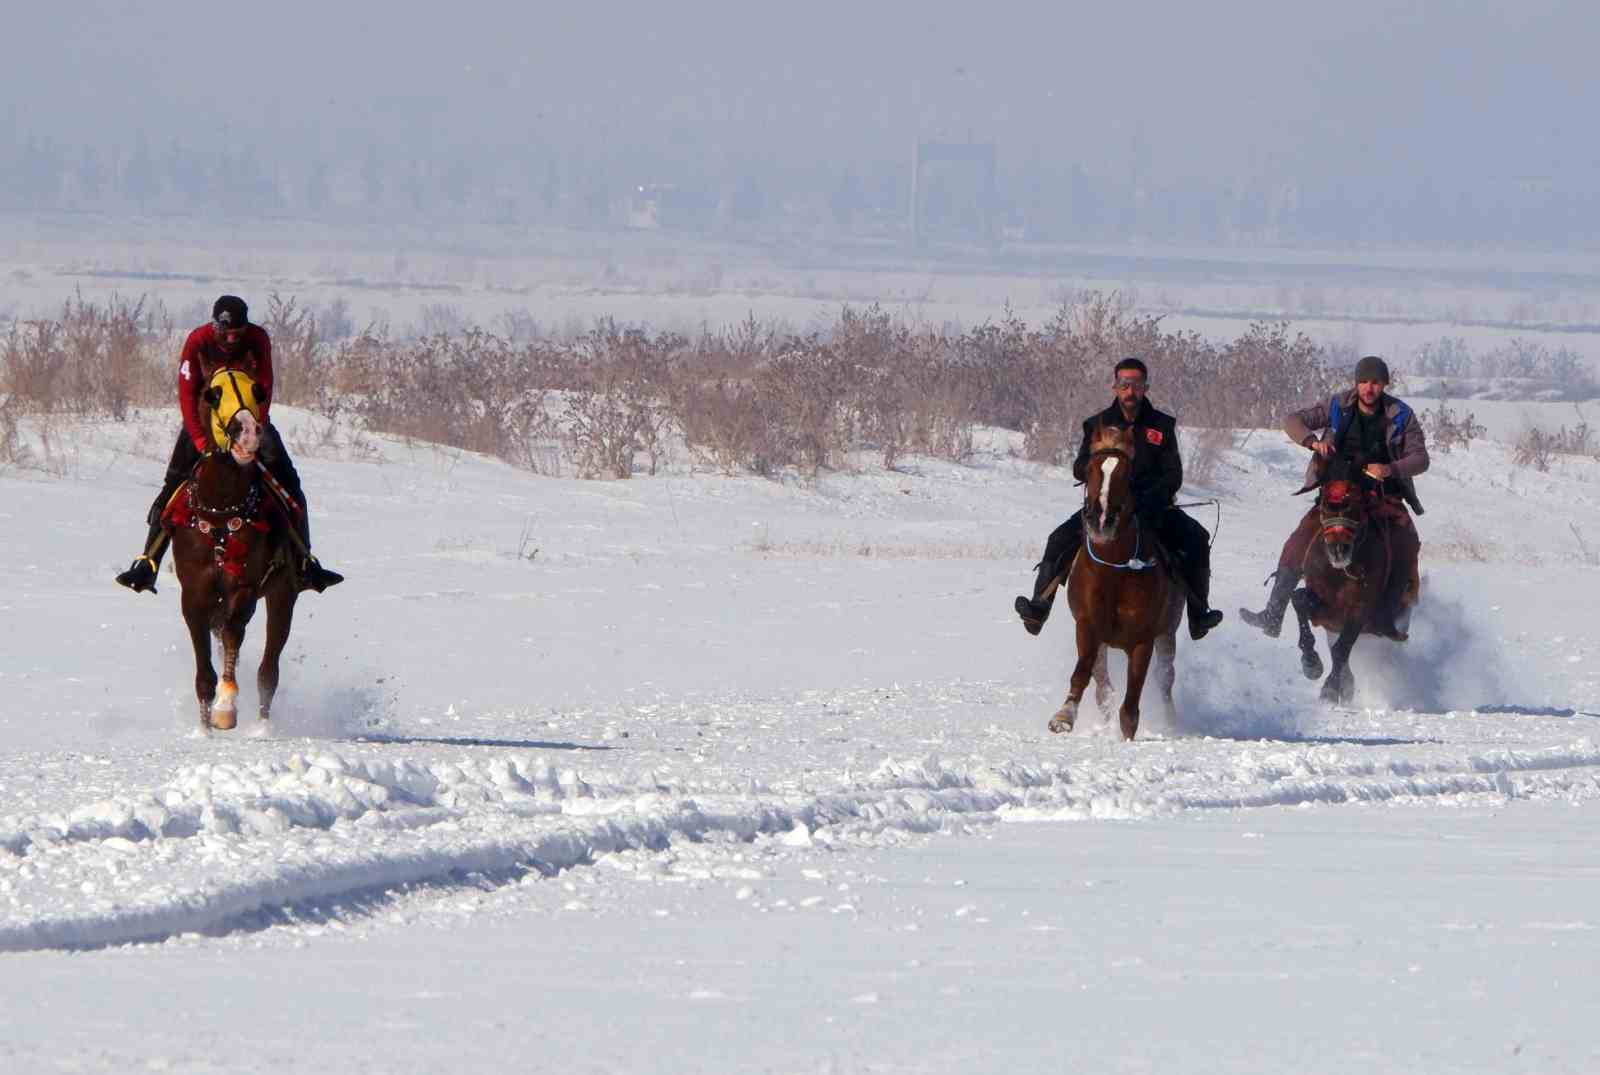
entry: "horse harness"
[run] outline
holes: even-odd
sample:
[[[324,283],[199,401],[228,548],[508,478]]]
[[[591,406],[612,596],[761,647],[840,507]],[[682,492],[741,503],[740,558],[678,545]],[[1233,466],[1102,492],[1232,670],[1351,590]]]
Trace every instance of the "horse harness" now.
[[[209,507],[199,502],[195,483],[192,479],[186,484],[185,497],[188,518],[177,521],[211,539],[214,562],[231,578],[241,581],[255,535],[269,531],[271,523],[260,517],[262,487],[259,482],[251,482],[247,493],[239,504],[218,508]]]
[[[1350,512],[1358,499],[1364,497],[1379,501],[1383,495],[1382,491],[1365,492],[1354,482],[1342,479],[1328,483],[1321,496],[1332,514],[1325,512],[1319,503],[1319,536],[1325,541],[1330,533],[1340,531],[1350,533],[1353,547],[1358,549],[1367,536],[1367,524],[1373,521],[1374,512],[1370,509],[1360,518]],[[1388,540],[1387,528],[1390,523],[1379,514],[1373,528],[1383,531],[1385,560],[1392,560],[1393,553]],[[1363,576],[1346,567],[1340,571],[1353,580],[1358,580]]]
[[[1101,559],[1094,550],[1092,541],[1086,533],[1083,539],[1083,548],[1093,562],[1116,570],[1145,571],[1157,565],[1158,561],[1155,557],[1139,558],[1142,547],[1142,524],[1136,511],[1134,515],[1135,537],[1135,547],[1133,553],[1125,560],[1119,563],[1115,563]],[[1129,454],[1118,449],[1108,448],[1090,454],[1089,463],[1107,456],[1115,456],[1128,464],[1131,474],[1132,460]],[[1089,501],[1085,484],[1085,504]]]

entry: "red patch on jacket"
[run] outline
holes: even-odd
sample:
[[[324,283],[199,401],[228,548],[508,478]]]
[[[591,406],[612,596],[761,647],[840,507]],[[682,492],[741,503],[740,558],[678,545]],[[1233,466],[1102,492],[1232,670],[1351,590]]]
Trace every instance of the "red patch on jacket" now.
[[[1163,443],[1163,435],[1160,430],[1148,427],[1145,431],[1145,438],[1150,444],[1158,446]]]

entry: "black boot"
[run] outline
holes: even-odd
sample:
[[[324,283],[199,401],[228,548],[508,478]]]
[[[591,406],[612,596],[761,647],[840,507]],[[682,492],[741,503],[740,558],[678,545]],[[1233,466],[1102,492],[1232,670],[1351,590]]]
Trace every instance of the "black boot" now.
[[[308,553],[302,562],[300,568],[300,588],[302,592],[309,589],[320,593],[345,580],[343,575],[323,567],[316,558]]]
[[[1032,598],[1020,595],[1014,600],[1014,609],[1022,620],[1025,630],[1032,636],[1038,635],[1049,616],[1058,587],[1053,586],[1058,576],[1058,570],[1053,562],[1040,564]]]
[[[114,581],[136,592],[157,592],[156,583],[159,565],[154,559],[141,555],[132,564],[129,569],[117,575]]]
[[[343,575],[323,567],[310,550],[309,517],[302,500],[297,511],[289,511],[293,522],[293,538],[301,557],[299,565],[299,591],[312,590],[319,593],[345,580]]]
[[[1179,559],[1188,593],[1186,597],[1189,632],[1192,640],[1199,641],[1223,621],[1224,612],[1209,608],[1209,558],[1203,555],[1192,554]]]
[[[136,592],[157,592],[156,583],[161,559],[169,542],[168,536],[162,527],[157,513],[156,520],[151,526],[145,547],[145,552],[135,559],[129,569],[117,575],[114,581]]]
[[[1250,626],[1258,628],[1271,639],[1280,636],[1284,616],[1292,594],[1301,577],[1300,573],[1288,568],[1279,568],[1273,577],[1273,586],[1264,609],[1260,613],[1241,608],[1239,612],[1241,619]]]

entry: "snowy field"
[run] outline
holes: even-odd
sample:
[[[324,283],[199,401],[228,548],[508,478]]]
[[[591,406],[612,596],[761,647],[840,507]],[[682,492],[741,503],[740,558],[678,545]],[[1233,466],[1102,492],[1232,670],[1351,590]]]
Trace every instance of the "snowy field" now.
[[[1333,712],[1300,675],[1291,632],[1273,642],[1240,627],[1305,500],[1293,500],[1305,455],[1268,430],[1239,435],[1214,484],[1184,494],[1221,500],[1213,601],[1230,619],[1201,645],[1180,641],[1176,713],[1147,704],[1140,741],[1126,745],[1092,705],[1070,737],[1045,732],[1073,659],[1064,615],[1029,639],[1010,610],[1049,528],[1076,506],[1068,473],[1020,461],[997,433],[968,467],[913,458],[895,472],[868,464],[809,483],[689,472],[616,483],[543,478],[479,457],[381,438],[326,443],[311,415],[275,408],[312,499],[319,552],[350,581],[300,603],[271,731],[251,735],[259,619],[244,650],[241,731],[199,736],[176,580],[136,597],[110,581],[135,552],[176,419],[154,411],[126,424],[54,425],[29,466],[0,472],[0,535],[8,569],[0,606],[0,1067],[7,1071],[443,1071],[968,1072],[1078,1068],[1120,1072],[1587,1072],[1599,1069],[1600,961],[1600,645],[1592,628],[1600,570],[1600,464],[1564,458],[1547,475],[1516,468],[1498,443],[1440,456],[1423,480],[1424,602],[1407,645],[1361,640],[1356,707]]]

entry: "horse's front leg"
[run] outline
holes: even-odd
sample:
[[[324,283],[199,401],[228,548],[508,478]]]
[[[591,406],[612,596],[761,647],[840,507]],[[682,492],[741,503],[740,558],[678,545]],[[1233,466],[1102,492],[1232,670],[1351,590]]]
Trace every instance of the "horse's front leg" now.
[[[1125,739],[1132,740],[1137,732],[1140,716],[1140,700],[1155,648],[1154,640],[1146,640],[1133,646],[1129,651],[1127,687],[1119,714],[1121,729]]]
[[[1173,691],[1176,675],[1175,669],[1176,635],[1172,632],[1164,632],[1155,639],[1153,658],[1156,684],[1161,692],[1163,700],[1170,709],[1173,704]]]
[[[267,606],[266,629],[262,659],[258,669],[259,718],[263,723],[269,719],[271,706],[279,683],[280,657],[290,634],[296,595],[291,585],[286,580],[281,584],[273,587],[266,597]]]
[[[1067,698],[1048,723],[1049,731],[1058,733],[1070,731],[1074,726],[1080,701],[1091,679],[1096,662],[1102,648],[1101,640],[1084,619],[1077,622],[1077,661],[1072,674]]]
[[[1332,668],[1320,692],[1321,700],[1331,703],[1347,703],[1353,698],[1355,689],[1355,678],[1348,666],[1349,656],[1361,631],[1361,620],[1357,618],[1342,628],[1339,634],[1330,647],[1332,658]]]
[[[209,732],[212,726],[212,712],[218,681],[211,657],[211,635],[209,623],[209,601],[201,601],[186,588],[182,600],[183,616],[191,637],[196,667],[195,688],[202,732]]]
[[[220,632],[222,647],[222,676],[212,708],[211,721],[214,728],[225,731],[234,728],[237,722],[237,702],[238,688],[236,674],[237,661],[244,634],[243,626],[236,617],[230,617]]]
[[[1114,686],[1109,674],[1107,655],[1108,647],[1102,644],[1098,648],[1092,675],[1095,688],[1095,695],[1097,707],[1102,714],[1109,714],[1112,701],[1114,697]]]
[[[1303,587],[1292,594],[1291,601],[1298,621],[1298,643],[1301,654],[1302,672],[1307,679],[1314,680],[1322,675],[1324,667],[1316,648],[1316,640],[1312,629],[1311,616],[1318,602],[1316,595],[1308,588]]]

